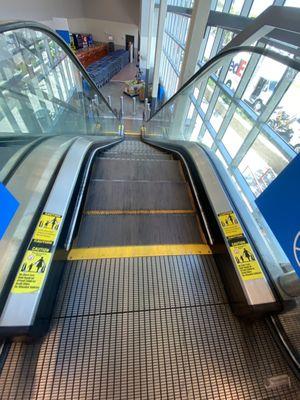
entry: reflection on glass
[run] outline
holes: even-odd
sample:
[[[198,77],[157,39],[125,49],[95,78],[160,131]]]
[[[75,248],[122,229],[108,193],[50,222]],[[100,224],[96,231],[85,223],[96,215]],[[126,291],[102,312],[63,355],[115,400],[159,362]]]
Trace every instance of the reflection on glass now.
[[[202,138],[201,142],[207,146],[211,148],[212,145],[214,141],[208,130],[206,130]]]
[[[232,158],[237,154],[237,153],[242,144],[253,126],[251,121],[245,114],[241,109],[237,109],[232,118],[224,136],[223,135],[222,141]]]
[[[285,93],[282,99],[272,114],[268,122],[269,126],[288,143],[299,153],[300,151],[300,114],[298,102],[295,100],[300,92],[300,76],[298,73]]]
[[[216,86],[212,79],[210,78],[209,77],[207,85],[204,92],[204,95],[201,102],[201,108],[206,112],[208,108],[210,100],[212,96],[214,90]]]
[[[224,82],[228,88],[229,88],[234,92],[235,92],[238,86],[240,81],[242,78],[250,58],[250,53],[243,53],[242,52],[234,56],[231,61],[229,67],[228,72],[224,81]]]
[[[217,102],[211,117],[210,121],[214,129],[215,129],[217,133],[226,115],[230,102],[230,98],[225,95],[226,94],[221,94],[218,98]]]
[[[216,153],[217,156],[220,160],[225,168],[227,169],[228,166],[224,158],[219,150],[217,150]]]
[[[195,86],[193,94],[196,100],[197,98],[198,100],[199,93],[199,89],[200,88],[196,87]]]
[[[243,175],[252,191],[256,197],[264,191],[264,190],[288,164],[289,160],[270,142],[264,134],[260,133],[256,139],[248,152],[247,152],[239,166],[239,169]]]
[[[233,0],[230,8],[230,12],[231,14],[240,15],[243,5],[245,0]]]
[[[192,132],[190,139],[191,141],[195,141],[199,138],[198,137],[202,124],[202,120],[200,116],[201,115],[198,115],[195,121],[195,124],[193,129]]]
[[[251,18],[255,18],[260,14],[266,9],[273,4],[274,0],[254,0],[253,4],[250,11],[249,16]]]
[[[226,30],[223,30],[224,34],[222,43],[221,48],[223,48],[233,39],[235,35],[234,32]]]
[[[43,33],[29,29],[20,29],[0,34],[0,82],[1,86],[0,107],[0,134],[4,135],[13,134],[28,134],[32,135],[53,134],[92,134],[108,132],[117,132],[118,122],[114,115],[103,100],[84,78],[75,65],[59,45],[50,37]]]
[[[256,67],[251,79],[248,84],[242,99],[258,114],[261,113],[264,108],[267,104],[283,74],[287,67],[274,60],[270,59],[266,57],[261,57]]]
[[[192,118],[193,114],[195,110],[195,108],[193,104],[194,103],[191,103],[188,111],[187,118],[187,124],[188,126],[189,122]]]
[[[225,0],[218,0],[217,6],[216,7],[216,11],[222,11],[224,7],[225,3]]]
[[[295,7],[300,7],[300,3],[299,0],[286,0],[284,5],[286,6]]]
[[[167,116],[163,110],[152,119],[147,126],[149,132],[154,131],[159,135],[159,126],[165,126],[165,136],[180,139],[184,138],[206,144],[214,151],[231,173],[231,163],[236,163],[255,196],[264,189],[270,181],[276,177],[279,173],[296,154],[291,148],[281,146],[277,136],[283,136],[283,130],[293,129],[294,149],[299,142],[300,117],[295,99],[299,97],[300,87],[300,78],[290,67],[287,71],[285,65],[266,57],[256,54],[253,58],[250,52],[240,52],[233,57],[229,55],[213,67],[203,76],[201,75],[176,96],[169,107]],[[268,109],[261,116],[259,120],[249,109],[257,99],[263,99],[263,106],[268,105]],[[216,80],[216,73],[222,65],[231,64],[231,69],[223,83],[220,78]],[[248,196],[248,201],[251,205],[254,197],[249,197],[249,191],[244,190],[245,184],[239,181],[241,175],[232,174],[238,185],[244,192],[244,196]],[[224,85],[230,86],[227,78],[231,78],[232,89],[241,88],[246,88],[242,96],[242,90],[229,90]],[[198,98],[199,109],[194,107],[191,103],[190,96]],[[248,64],[251,69],[252,73],[247,73]],[[283,129],[283,124],[284,120],[289,121]],[[263,85],[262,79],[267,81],[268,85]],[[288,142],[293,145],[291,137]],[[282,111],[289,115],[289,119]],[[275,136],[272,139],[272,131]]]
[[[215,38],[217,32],[217,28],[215,27],[211,27],[205,50],[203,58],[204,63],[205,62],[209,60],[211,52]]]

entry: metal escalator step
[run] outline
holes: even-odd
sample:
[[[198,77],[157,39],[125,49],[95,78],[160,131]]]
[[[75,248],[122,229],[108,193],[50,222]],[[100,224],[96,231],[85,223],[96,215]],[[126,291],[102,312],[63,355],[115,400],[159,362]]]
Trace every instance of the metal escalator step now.
[[[63,400],[85,399],[161,399],[254,400],[297,400],[299,392],[299,384],[292,375],[274,342],[264,321],[246,325],[234,318],[227,304],[216,305],[172,308],[126,313],[122,312],[54,319],[48,336],[40,343],[27,345],[19,343],[13,343],[0,380],[0,397],[6,400],[15,399],[26,400],[39,399],[48,400],[59,399]],[[265,388],[264,380],[274,375],[290,375],[291,386],[270,391]],[[121,299],[123,295],[112,288],[107,296]]]
[[[213,256],[188,255],[186,256],[144,257],[134,258],[73,261],[68,262],[59,293],[54,314],[55,318],[60,317],[135,311],[203,305],[226,303],[227,301]],[[111,288],[117,293],[121,293],[120,296],[111,297]]]
[[[287,334],[291,344],[297,353],[300,354],[300,314],[299,306],[287,312],[278,315],[278,318],[280,322],[283,327],[284,331]]]
[[[105,159],[111,159],[132,160],[137,160],[141,161],[148,160],[146,161],[165,160],[172,160],[172,156],[168,154],[153,154],[149,155],[128,153],[127,152],[109,153],[104,152],[100,154],[98,158]]]
[[[113,180],[117,179],[122,180],[152,180],[163,181],[167,180],[172,181],[181,181],[185,180],[181,171],[179,161],[171,160],[152,160],[114,160],[97,158],[94,163],[92,175],[91,174],[92,179],[102,179]]]
[[[107,152],[120,152],[124,151],[133,153],[154,154],[160,154],[163,152],[154,147],[144,143],[139,140],[125,140],[111,148],[106,151]]]
[[[91,181],[87,195],[85,206],[85,210],[174,210],[193,210],[191,199],[188,192],[189,188],[185,182],[168,182],[122,181]]]
[[[75,247],[93,247],[143,245],[157,244],[204,243],[198,228],[196,216],[192,214],[182,214],[166,215],[164,214],[160,215],[151,214],[147,215],[84,215],[82,219]]]
[[[139,140],[124,140],[124,141],[105,151],[101,154],[101,158],[106,157],[111,157],[124,158],[126,159],[131,158],[135,159],[137,158],[158,159],[172,159],[172,156],[168,153],[164,152],[144,143]]]

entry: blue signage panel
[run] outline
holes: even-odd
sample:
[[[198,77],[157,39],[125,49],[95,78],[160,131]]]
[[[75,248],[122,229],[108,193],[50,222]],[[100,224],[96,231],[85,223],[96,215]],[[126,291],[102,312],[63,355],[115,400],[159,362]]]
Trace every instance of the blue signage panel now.
[[[56,31],[69,46],[70,44],[70,34],[68,30],[56,30]]]
[[[299,276],[300,276],[300,153],[289,164],[256,200],[257,205],[290,261]]]
[[[11,221],[19,206],[19,203],[15,198],[1,182],[0,185],[0,240],[1,240],[7,228]]]

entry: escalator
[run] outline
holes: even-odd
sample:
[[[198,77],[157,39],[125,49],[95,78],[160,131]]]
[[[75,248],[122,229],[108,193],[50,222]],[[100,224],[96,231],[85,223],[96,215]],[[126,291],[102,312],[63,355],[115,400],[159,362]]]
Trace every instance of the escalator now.
[[[239,101],[227,101],[232,91],[224,83],[231,59],[241,52],[248,52],[254,60],[265,57],[287,66],[289,79],[295,78],[300,65],[268,50],[246,47],[231,50],[218,56],[201,69],[184,87],[134,133],[124,135],[124,127],[66,45],[51,31],[39,24],[16,22],[0,28],[2,48],[12,46],[12,56],[5,61],[5,67],[11,71],[9,84],[4,80],[0,109],[6,103],[8,116],[0,115],[0,131],[6,147],[21,143],[19,147],[11,149],[13,156],[0,172],[6,187],[18,199],[20,206],[1,241],[0,322],[0,399],[241,399],[300,399],[299,366],[299,334],[297,327],[299,312],[298,280],[250,196],[252,182],[242,180],[237,158],[232,157],[238,168],[226,168],[225,164],[244,134],[242,111],[236,116],[234,107],[241,106],[242,92],[236,91]],[[295,157],[295,151],[287,144],[273,151],[274,143],[282,143],[277,136],[272,146],[262,151],[269,162],[277,158],[283,168]],[[223,136],[233,135],[228,147],[220,132],[208,140],[212,128],[226,107],[235,125],[241,129],[238,136],[228,124]],[[266,123],[269,110],[265,110],[241,146],[245,149],[258,138],[262,147],[267,142],[258,137],[259,129],[270,131]],[[205,103],[212,122],[199,120]],[[261,161],[254,152],[251,163],[261,165]],[[225,148],[227,152],[224,159],[217,154]],[[211,104],[220,99],[213,113]],[[230,120],[227,113],[220,124]],[[24,138],[25,148],[18,138]],[[6,129],[14,129],[8,136]]]
[[[44,339],[32,344],[12,343],[1,375],[1,399],[68,399],[153,398],[296,399],[299,387],[275,343],[265,320],[249,324],[239,320],[232,314],[211,247],[207,243],[188,179],[182,163],[170,154],[149,146],[136,139],[129,138],[104,152],[100,152],[93,164],[79,227],[66,263],[48,334]],[[267,382],[279,376],[289,383],[270,395]]]

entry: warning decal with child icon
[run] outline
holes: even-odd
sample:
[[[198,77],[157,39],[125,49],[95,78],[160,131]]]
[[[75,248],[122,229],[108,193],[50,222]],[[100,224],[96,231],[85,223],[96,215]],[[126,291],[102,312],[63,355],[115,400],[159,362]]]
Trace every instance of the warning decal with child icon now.
[[[252,248],[244,234],[243,230],[237,218],[236,214],[232,211],[228,211],[218,215],[219,221],[223,232],[227,240],[228,245],[233,258],[233,260],[241,276],[244,281],[263,278],[264,276],[260,266],[256,258]]]
[[[60,215],[47,213],[43,213],[40,218],[36,227],[30,244],[24,256],[20,266],[12,288],[12,293],[24,294],[25,293],[32,293],[40,290],[44,281],[46,273],[52,257],[53,245],[57,237],[62,218]]]
[[[224,233],[227,238],[241,236],[239,235],[243,235],[243,232],[234,212],[233,211],[229,211],[229,212],[222,213],[218,215],[220,223],[221,223],[222,229]]]
[[[263,274],[250,245],[246,242],[245,238],[241,238],[238,240],[230,241],[230,250],[237,266],[243,279],[243,280],[247,280],[258,279],[263,278]]]
[[[12,289],[12,293],[31,293],[37,291],[41,286],[43,282],[46,269],[50,262],[51,254],[49,247],[45,243],[41,242],[32,242],[32,244],[26,252],[21,264],[20,269],[17,276]]]
[[[53,242],[56,236],[59,227],[61,222],[62,217],[59,215],[47,213],[43,213],[39,221],[35,231],[34,234],[34,239],[39,240],[49,241]]]

